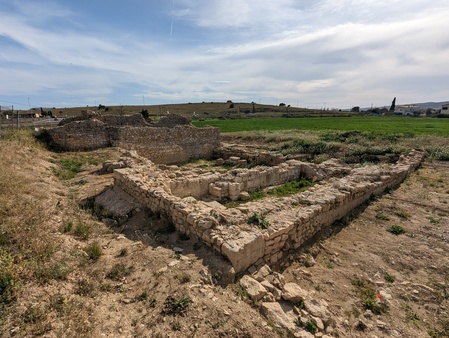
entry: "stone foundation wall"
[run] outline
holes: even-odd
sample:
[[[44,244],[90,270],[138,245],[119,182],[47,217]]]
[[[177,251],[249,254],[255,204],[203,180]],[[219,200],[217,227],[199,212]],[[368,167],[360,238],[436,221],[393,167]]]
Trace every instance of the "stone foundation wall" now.
[[[191,125],[178,125],[170,128],[146,124],[141,114],[130,116],[95,116],[95,118],[79,117],[84,119],[80,121],[74,120],[70,122],[49,130],[49,134],[54,144],[65,150],[72,151],[93,150],[111,146],[137,151],[139,155],[146,157],[156,163],[180,163],[200,158],[211,158],[214,149],[220,146],[220,138],[219,129],[211,127],[197,128]],[[172,119],[166,119],[168,124],[178,122],[174,116]]]
[[[149,159],[158,164],[165,163],[181,163],[200,158],[211,158],[213,150],[218,147],[220,142],[219,129],[211,127],[199,128],[187,125],[170,128],[160,127],[151,127],[143,128],[133,127],[109,128],[111,132],[111,145],[113,146],[135,151],[140,155]]]
[[[73,151],[98,149],[110,146],[110,141],[108,132],[106,128],[106,124],[98,120],[92,119],[77,121],[49,130],[50,135],[54,144],[63,149]]]
[[[323,177],[326,171],[322,168],[313,169],[316,176],[322,176],[323,182],[304,192],[281,199],[265,199],[260,202],[247,203],[235,208],[227,209],[216,202],[205,203],[191,196],[183,198],[174,195],[166,181],[169,174],[160,170],[155,166],[148,165],[132,168],[114,170],[115,183],[140,203],[155,212],[162,212],[170,216],[177,230],[188,235],[194,235],[228,258],[237,273],[253,265],[269,264],[274,265],[290,250],[298,249],[301,245],[327,226],[340,219],[373,195],[380,194],[387,188],[392,188],[400,184],[409,173],[414,170],[423,160],[424,154],[419,152],[413,152],[407,156],[402,156],[395,165],[369,166],[352,170],[342,177]],[[266,230],[248,223],[248,218],[255,213],[264,215],[270,224]]]

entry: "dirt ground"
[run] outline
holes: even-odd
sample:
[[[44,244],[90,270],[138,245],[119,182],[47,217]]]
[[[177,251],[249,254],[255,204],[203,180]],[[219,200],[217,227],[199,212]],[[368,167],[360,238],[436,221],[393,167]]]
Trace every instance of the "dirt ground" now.
[[[168,227],[163,217],[139,208],[130,220],[120,224],[90,220],[92,235],[84,239],[70,231],[62,231],[71,204],[99,192],[112,183],[111,175],[97,176],[98,165],[68,181],[48,180],[50,202],[61,205],[48,226],[60,239],[58,255],[65,259],[72,268],[66,278],[39,283],[22,283],[16,302],[4,322],[1,337],[294,337],[259,314],[259,304],[251,303],[238,283],[225,285],[219,283],[223,258],[195,238],[189,238],[178,234]],[[288,281],[295,282],[319,299],[325,299],[336,323],[334,330],[326,334],[332,337],[447,337],[449,333],[449,164],[445,162],[426,162],[397,189],[365,205],[356,214],[319,235],[302,251],[314,258],[308,268],[297,261],[281,272]],[[366,308],[360,286],[372,286],[378,298],[388,305],[385,313],[376,314]],[[95,243],[101,248],[101,255],[93,260],[86,248]],[[388,231],[393,226],[401,226],[406,233],[396,235]]]

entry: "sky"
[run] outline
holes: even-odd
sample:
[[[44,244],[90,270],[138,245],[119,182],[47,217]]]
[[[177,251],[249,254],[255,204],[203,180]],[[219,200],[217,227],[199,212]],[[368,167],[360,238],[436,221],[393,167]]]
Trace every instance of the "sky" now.
[[[398,104],[449,100],[449,1],[443,0],[147,0],[0,0],[0,105],[24,109],[35,107],[70,107],[106,105],[145,105],[197,102],[254,102],[264,104],[289,104],[293,106],[313,108],[389,107],[395,96]]]

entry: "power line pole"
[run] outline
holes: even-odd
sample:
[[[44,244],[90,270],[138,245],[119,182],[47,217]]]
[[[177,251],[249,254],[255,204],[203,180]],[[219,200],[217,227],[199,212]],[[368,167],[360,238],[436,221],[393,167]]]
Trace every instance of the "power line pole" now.
[[[19,128],[19,110],[17,110],[17,131]]]

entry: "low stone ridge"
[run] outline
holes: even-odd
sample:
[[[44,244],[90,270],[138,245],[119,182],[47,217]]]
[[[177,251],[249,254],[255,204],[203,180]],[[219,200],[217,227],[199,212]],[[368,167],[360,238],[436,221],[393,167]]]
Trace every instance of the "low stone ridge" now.
[[[410,172],[420,164],[425,153],[414,151],[406,156],[401,156],[396,164],[371,165],[353,168],[330,161],[318,165],[294,160],[287,161],[275,166],[260,166],[249,169],[237,169],[229,171],[222,169],[210,170],[185,168],[176,166],[158,166],[149,161],[129,168],[114,169],[115,184],[141,204],[154,212],[169,214],[178,232],[197,237],[220,253],[227,257],[236,273],[244,271],[253,265],[257,267],[267,264],[273,267],[288,256],[288,252],[297,249],[318,232],[340,219],[368,199],[400,184]],[[306,191],[282,198],[266,198],[260,201],[248,202],[234,208],[227,208],[216,202],[223,198],[235,199],[243,192],[250,191],[284,183],[303,176],[319,182]],[[265,229],[249,223],[249,218],[253,215],[259,215],[265,219],[267,225]]]
[[[63,120],[59,126],[48,131],[53,144],[62,149],[72,151],[91,150],[109,147],[118,147],[130,150],[135,150],[138,154],[151,160],[155,163],[162,164],[180,163],[200,158],[211,158],[214,150],[219,147],[220,143],[219,129],[213,127],[195,128],[186,118],[173,115],[161,119],[159,124],[147,124],[141,114],[129,116],[104,116],[97,114],[90,114]]]

